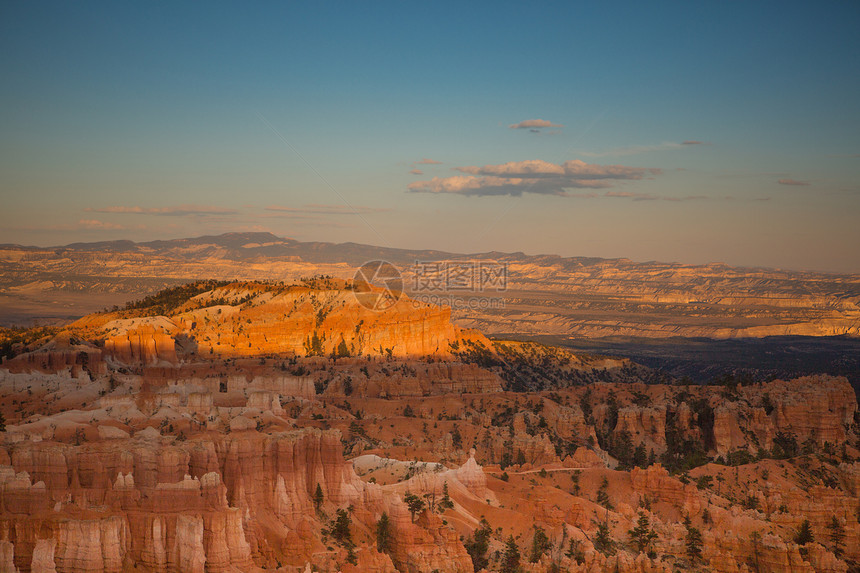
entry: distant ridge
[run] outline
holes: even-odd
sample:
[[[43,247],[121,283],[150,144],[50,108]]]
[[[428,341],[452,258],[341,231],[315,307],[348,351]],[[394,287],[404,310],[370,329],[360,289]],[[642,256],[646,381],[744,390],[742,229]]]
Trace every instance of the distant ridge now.
[[[528,255],[520,251],[514,252],[491,251],[472,253],[458,253],[429,249],[405,249],[377,246],[352,242],[338,243],[310,241],[306,242],[278,236],[269,232],[233,232],[224,234],[140,242],[121,240],[93,242],[78,242],[50,247],[25,246],[14,244],[1,244],[0,249],[45,250],[60,250],[126,253],[157,251],[182,256],[182,249],[209,246],[209,250],[196,250],[187,254],[196,257],[205,254],[213,254],[216,248],[220,248],[218,255],[233,261],[250,260],[261,257],[299,257],[302,261],[314,263],[341,263],[357,266],[371,260],[385,260],[396,265],[411,265],[418,261],[457,260],[469,259],[517,262],[533,262],[541,265],[588,266],[609,262],[628,264],[656,265],[662,267],[679,267],[684,266],[704,268],[724,267],[740,270],[770,271],[775,269],[764,267],[735,267],[719,262],[695,265],[688,265],[684,263],[655,261],[635,262],[628,258],[610,258],[579,256],[565,257],[553,254]],[[817,273],[835,275],[840,273]]]

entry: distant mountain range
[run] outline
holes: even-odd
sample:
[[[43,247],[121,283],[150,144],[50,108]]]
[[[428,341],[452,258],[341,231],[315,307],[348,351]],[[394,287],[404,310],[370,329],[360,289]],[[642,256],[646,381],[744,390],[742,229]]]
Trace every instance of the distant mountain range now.
[[[530,259],[568,261],[578,264],[593,264],[607,259],[580,257],[565,258],[553,255],[528,256],[521,252],[513,253],[490,252],[466,254],[432,250],[419,250],[401,249],[352,243],[304,242],[282,237],[266,232],[245,232],[167,240],[159,240],[139,243],[127,240],[77,243],[53,247],[38,247],[13,244],[0,244],[0,250],[16,250],[34,252],[52,251],[59,255],[69,251],[79,252],[140,253],[176,256],[190,260],[198,260],[202,257],[216,256],[233,261],[253,261],[271,258],[297,257],[302,261],[325,264],[342,263],[357,266],[372,260],[384,260],[396,265],[411,265],[417,260],[428,260],[499,259],[520,261]]]
[[[69,320],[107,306],[120,305],[171,285],[204,278],[290,281],[320,273],[350,279],[361,264],[373,260],[386,260],[403,272],[405,289],[418,297],[452,306],[455,319],[462,326],[475,327],[488,334],[539,334],[578,338],[625,336],[663,338],[672,336],[726,338],[783,335],[857,335],[860,331],[860,276],[736,267],[721,264],[695,265],[594,258],[492,252],[471,254],[389,248],[351,243],[302,242],[265,233],[230,233],[221,235],[148,242],[116,241],[73,244],[48,248],[0,244],[0,324],[30,323],[35,319],[50,322]],[[460,283],[451,288],[429,288],[420,282],[422,271],[415,262],[444,262],[455,272],[474,272],[481,265],[501,271],[503,282],[482,290]]]

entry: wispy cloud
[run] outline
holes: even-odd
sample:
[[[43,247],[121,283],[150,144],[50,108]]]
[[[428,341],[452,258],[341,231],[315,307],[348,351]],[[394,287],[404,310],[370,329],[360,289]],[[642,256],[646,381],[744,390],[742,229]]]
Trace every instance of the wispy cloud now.
[[[93,219],[83,219],[78,222],[79,227],[81,228],[93,230],[126,230],[126,227],[122,225]]]
[[[808,186],[811,184],[806,181],[797,180],[789,178],[784,178],[777,181],[778,184],[792,186]]]
[[[412,183],[408,187],[410,192],[443,193],[470,195],[509,195],[518,196],[524,193],[570,196],[567,189],[584,188],[596,189],[611,187],[617,180],[637,180],[662,173],[658,168],[631,167],[620,165],[603,165],[589,164],[579,160],[571,160],[560,165],[540,160],[528,160],[495,165],[459,167],[455,169],[468,174],[449,177],[435,177],[431,180]]]
[[[423,175],[423,171],[422,171],[419,169],[413,169],[408,173],[415,175]]]
[[[536,129],[549,128],[547,127],[560,128],[564,125],[553,123],[547,120],[539,119],[532,119],[530,120],[525,120],[518,123],[509,125],[509,128],[514,129],[529,129],[533,131]]]
[[[602,196],[612,198],[630,199],[636,201],[663,201],[678,202],[700,200],[706,200],[709,198],[703,195],[691,196],[683,196],[679,197],[673,196],[664,196],[652,194],[641,193],[621,191],[608,191]]]
[[[164,207],[146,208],[138,206],[115,206],[92,208],[85,209],[85,211],[90,212],[112,214],[126,214],[147,215],[170,216],[198,216],[231,215],[238,214],[238,210],[209,206],[182,205],[173,207]]]
[[[423,159],[414,163],[417,165],[440,165],[443,163],[442,162],[427,158],[423,158]]]
[[[658,144],[623,147],[597,152],[580,152],[582,156],[591,157],[620,156],[627,156],[655,152],[677,150],[690,146],[709,145],[705,142],[693,140],[688,140],[680,143],[672,142],[665,142]]]
[[[279,214],[283,216],[292,215],[353,215],[377,213],[390,211],[391,209],[360,206],[311,204],[307,204],[300,207],[294,207],[273,205],[265,207],[265,210],[271,212]]]
[[[12,227],[12,229],[17,231],[56,232],[103,231],[132,231],[153,230],[145,225],[124,225],[93,219],[81,219],[75,223],[71,222],[62,224],[32,226],[28,225]]]

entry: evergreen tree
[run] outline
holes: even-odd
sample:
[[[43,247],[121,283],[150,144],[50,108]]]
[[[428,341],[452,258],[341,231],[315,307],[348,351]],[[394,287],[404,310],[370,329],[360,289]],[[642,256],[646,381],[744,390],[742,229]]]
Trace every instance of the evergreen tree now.
[[[347,511],[343,509],[337,509],[337,516],[331,530],[331,536],[342,545],[348,547],[353,546],[350,529],[351,519]]]
[[[526,462],[525,454],[522,450],[518,450],[515,463],[521,466],[525,464]]]
[[[811,525],[808,519],[804,519],[796,533],[794,540],[798,545],[805,545],[809,543],[814,542],[814,536],[811,527]]]
[[[487,557],[487,553],[492,532],[489,522],[486,519],[482,518],[480,525],[466,540],[464,543],[466,550],[472,560],[474,572],[477,572],[487,567],[489,563]]]
[[[616,435],[612,441],[612,445],[610,453],[618,460],[621,468],[629,468],[633,464],[634,456],[634,449],[632,445],[632,440],[630,434],[627,430],[623,430]]]
[[[756,573],[760,573],[760,564],[761,542],[761,535],[759,531],[754,531],[751,535],[751,539],[753,546],[753,555],[749,562],[750,569]]]
[[[407,505],[409,511],[411,516],[413,523],[416,515],[422,512],[425,506],[425,502],[419,497],[407,491],[404,496],[404,500]]]
[[[509,446],[510,447],[506,441],[505,446],[506,451],[504,451],[501,457],[500,464],[500,469],[504,470],[508,467],[512,465],[512,456],[509,450]]]
[[[459,428],[456,423],[453,428],[452,437],[452,444],[454,448],[460,449],[462,446],[462,436],[460,432]]]
[[[376,533],[377,539],[377,548],[378,552],[387,553],[391,552],[392,534],[390,519],[384,511],[377,523]]]
[[[640,512],[638,521],[636,527],[630,530],[629,533],[631,540],[636,546],[639,553],[646,552],[651,546],[657,535],[651,527],[648,517],[643,513]]]
[[[581,398],[579,404],[582,411],[587,424],[593,425],[592,414],[592,409],[591,402],[592,392],[590,387],[588,387]]]
[[[577,496],[579,495],[581,491],[580,480],[581,470],[574,470],[571,474],[571,479],[573,483],[573,494]]]
[[[354,545],[350,544],[347,548],[347,555],[346,559],[347,563],[349,563],[353,565],[357,565],[358,561]]]
[[[617,424],[618,418],[619,405],[614,390],[610,390],[607,401],[608,406],[607,421],[608,428],[606,433],[611,433],[615,428]]]
[[[440,509],[440,513],[447,509],[453,509],[454,504],[449,495],[448,483],[446,480],[443,484],[442,498],[438,505]]]
[[[336,350],[336,357],[349,357],[350,353],[344,339],[342,338]]]
[[[507,540],[500,570],[500,573],[518,573],[520,570],[520,554],[519,549],[512,535]]]
[[[607,509],[613,509],[612,505],[610,502],[609,497],[607,491],[608,485],[608,481],[606,477],[604,477],[598,490],[597,495],[597,503]]]
[[[343,392],[345,396],[350,396],[353,391],[352,379],[349,375],[344,379],[342,389],[343,387]]]
[[[646,451],[644,443],[640,443],[636,448],[633,457],[633,464],[638,467],[643,468],[647,467],[648,460]]]
[[[685,540],[686,552],[688,557],[693,564],[702,559],[702,550],[703,540],[701,532],[691,524],[688,517],[685,521],[687,532]]]
[[[322,504],[324,500],[324,495],[320,484],[318,483],[313,497],[313,501],[316,511],[320,511]]]
[[[608,525],[605,521],[598,525],[598,530],[593,543],[595,548],[600,552],[608,556],[614,555],[615,551],[615,543],[611,537]]]
[[[311,337],[306,337],[304,345],[307,356],[323,356],[323,343],[325,339],[325,334],[321,339],[315,329]]]
[[[844,543],[846,534],[845,529],[838,518],[834,515],[826,526],[829,531],[828,535],[833,553],[838,558],[842,558]]]
[[[532,564],[538,562],[543,555],[551,546],[550,542],[546,534],[542,528],[538,526],[535,526],[535,533],[532,541],[532,545],[529,560]]]
[[[565,553],[567,557],[577,562],[577,564],[582,565],[585,561],[585,555],[584,550],[582,546],[582,541],[578,539],[570,539],[568,551]]]

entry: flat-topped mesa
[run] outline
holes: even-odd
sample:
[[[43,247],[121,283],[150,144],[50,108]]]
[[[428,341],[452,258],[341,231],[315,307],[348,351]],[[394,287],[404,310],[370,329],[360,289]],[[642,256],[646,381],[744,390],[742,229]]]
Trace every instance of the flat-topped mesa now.
[[[374,310],[386,293],[374,287],[357,290],[342,281],[326,281],[321,284],[284,286],[261,283],[236,283],[216,287],[182,301],[164,314],[148,314],[166,310],[164,304],[84,317],[70,326],[69,331],[88,340],[104,341],[104,354],[126,364],[174,364],[187,359],[199,359],[269,355],[316,356],[450,357],[450,347],[466,340],[487,342],[481,334],[452,324],[450,308],[433,306],[413,300],[404,295],[382,310]]]

